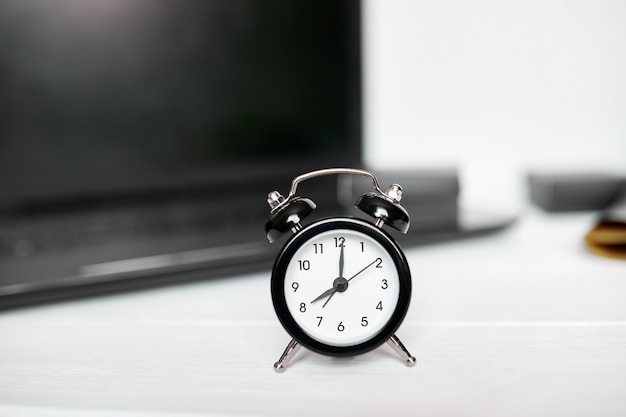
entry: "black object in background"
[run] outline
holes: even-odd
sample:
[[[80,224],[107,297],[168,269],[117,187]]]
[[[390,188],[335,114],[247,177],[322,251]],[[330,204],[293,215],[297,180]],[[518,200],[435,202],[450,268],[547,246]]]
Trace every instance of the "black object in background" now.
[[[333,165],[360,166],[361,160],[360,2],[353,0],[187,0],[85,1],[9,0],[0,2],[0,294],[0,308],[51,299],[216,276],[269,264],[275,249],[266,243],[263,230],[268,210],[265,199],[268,192],[301,172]],[[306,191],[322,205],[337,208],[334,179],[318,182]]]
[[[162,194],[165,189],[185,190],[235,183],[274,173],[296,174],[325,165],[349,165],[360,161],[360,84],[359,5],[357,1],[247,0],[137,0],[133,1],[7,0],[0,4],[0,209],[11,209],[20,206],[42,206],[95,199],[135,198],[137,194]]]
[[[533,173],[529,175],[530,196],[531,201],[543,209],[550,212],[597,210],[604,209],[617,200],[621,193],[626,191],[626,179],[610,174],[595,172],[581,172],[579,173]]]
[[[399,183],[402,187],[403,191],[401,204],[409,211],[411,223],[411,230],[424,234],[432,231],[439,233],[446,231],[457,231],[459,226],[459,206],[458,202],[460,191],[459,179],[457,170],[452,168],[443,168],[439,169],[385,170],[376,172],[377,178],[383,188],[387,187],[394,183]],[[357,198],[363,194],[371,190],[371,184],[366,181],[350,176],[340,177],[340,201],[347,210],[352,210],[352,215],[358,215],[359,211],[352,208]],[[400,241],[405,238],[399,236]]]

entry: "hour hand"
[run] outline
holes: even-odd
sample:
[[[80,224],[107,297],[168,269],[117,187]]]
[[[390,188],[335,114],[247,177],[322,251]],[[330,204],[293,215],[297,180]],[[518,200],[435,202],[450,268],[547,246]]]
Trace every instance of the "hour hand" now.
[[[334,284],[333,282],[333,287],[327,290],[312,301],[310,302],[313,303],[329,296],[329,300],[326,301],[322,307],[326,305],[334,293],[338,291],[345,291],[345,288],[342,289],[342,284],[340,281],[338,284],[338,280],[344,281],[348,282],[343,278],[344,260],[344,246],[341,246],[339,261],[339,278],[335,279]]]
[[[334,287],[327,290],[323,293],[313,300],[310,302],[313,303],[322,299],[329,296],[337,290]]]

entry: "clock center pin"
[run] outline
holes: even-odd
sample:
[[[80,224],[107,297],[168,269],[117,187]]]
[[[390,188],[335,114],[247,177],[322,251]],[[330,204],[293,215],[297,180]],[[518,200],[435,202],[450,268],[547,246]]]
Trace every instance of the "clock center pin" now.
[[[339,277],[334,280],[333,285],[333,286],[337,292],[342,292],[346,291],[348,287],[348,283],[347,279],[342,277]]]

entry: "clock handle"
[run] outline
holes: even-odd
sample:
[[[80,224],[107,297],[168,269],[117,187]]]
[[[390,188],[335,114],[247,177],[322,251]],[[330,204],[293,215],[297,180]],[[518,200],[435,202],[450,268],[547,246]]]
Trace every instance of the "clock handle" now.
[[[365,176],[371,179],[374,189],[381,194],[386,195],[382,190],[376,177],[372,172],[358,169],[346,168],[330,168],[328,169],[323,169],[309,172],[295,177],[292,181],[291,188],[287,200],[294,196],[296,192],[298,184],[306,180],[322,176],[344,174]]]
[[[298,185],[302,182],[314,178],[329,175],[337,175],[342,174],[366,176],[371,179],[374,190],[395,203],[400,202],[402,190],[399,185],[393,184],[385,193],[380,187],[377,177],[371,172],[365,170],[348,168],[329,168],[309,172],[299,175],[292,180],[290,191],[287,197],[283,197],[278,191],[274,191],[268,194],[268,201],[273,213],[279,210],[290,202],[296,195]]]
[[[400,202],[402,195],[402,187],[398,184],[392,184],[385,192],[381,189],[377,178],[372,172],[360,169],[346,168],[329,168],[309,172],[299,175],[292,180],[291,186],[288,196],[284,197],[277,191],[273,191],[268,194],[268,203],[273,213],[279,210],[290,202],[294,197],[296,193],[299,182],[300,183],[313,178],[329,175],[337,175],[342,174],[366,176],[371,179],[374,190],[391,202],[396,203]]]
[[[377,178],[373,173],[365,170],[348,168],[329,168],[309,172],[295,177],[292,181],[289,193],[286,198],[279,191],[273,191],[268,194],[267,201],[271,210],[271,215],[265,226],[266,235],[269,241],[273,242],[279,239],[281,235],[290,230],[296,234],[302,227],[300,222],[315,209],[315,204],[309,199],[295,196],[299,184],[307,180],[321,176],[342,174],[366,176],[371,179],[373,187],[376,192],[367,193],[360,197],[355,204],[362,211],[375,218],[375,225],[381,227],[386,224],[403,233],[407,233],[410,222],[408,213],[399,203],[402,197],[402,186],[393,183],[386,191],[382,191]]]

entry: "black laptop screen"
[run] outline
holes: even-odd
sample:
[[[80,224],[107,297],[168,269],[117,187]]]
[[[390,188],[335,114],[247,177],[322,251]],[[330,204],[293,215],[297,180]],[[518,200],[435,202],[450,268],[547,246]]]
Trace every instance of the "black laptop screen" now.
[[[103,194],[113,195],[180,186],[203,186],[233,178],[240,181],[282,171],[293,174],[309,168],[360,163],[359,7],[356,1],[244,0],[89,0],[9,0],[0,2],[0,206]]]

